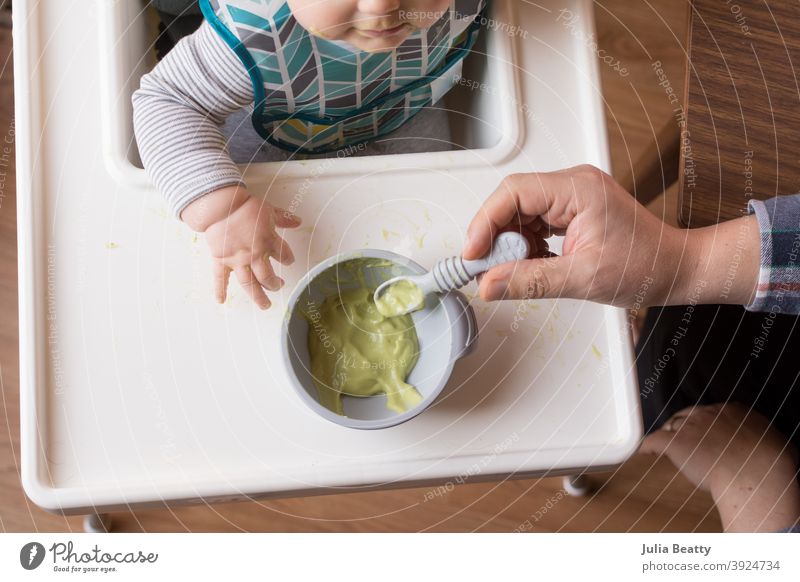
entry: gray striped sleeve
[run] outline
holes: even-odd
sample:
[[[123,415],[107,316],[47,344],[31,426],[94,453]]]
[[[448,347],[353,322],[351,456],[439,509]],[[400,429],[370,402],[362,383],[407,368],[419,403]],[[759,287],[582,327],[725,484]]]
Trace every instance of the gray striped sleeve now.
[[[253,102],[254,96],[250,78],[241,61],[205,21],[197,32],[181,40],[153,70],[142,78],[140,87],[132,96],[134,131],[144,167],[176,216],[192,201],[222,187],[243,183],[241,173],[229,155],[221,126],[229,115]]]

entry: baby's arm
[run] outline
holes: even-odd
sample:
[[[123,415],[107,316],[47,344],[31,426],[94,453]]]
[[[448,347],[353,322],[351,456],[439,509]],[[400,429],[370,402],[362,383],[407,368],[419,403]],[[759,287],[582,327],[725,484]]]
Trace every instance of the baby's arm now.
[[[151,72],[142,78],[140,89],[133,94],[133,120],[138,147],[145,167],[157,187],[164,195],[172,211],[179,217],[187,205],[204,195],[227,186],[238,185],[244,186],[240,172],[228,155],[221,127],[227,116],[253,102],[253,89],[248,75],[240,61],[205,21],[198,31],[182,40]]]
[[[261,287],[277,290],[283,282],[275,275],[269,260],[269,255],[285,263],[291,262],[291,253],[286,244],[275,232],[275,227],[292,227],[300,224],[297,218],[249,195],[239,170],[228,154],[221,127],[227,116],[253,102],[253,90],[249,77],[240,60],[205,21],[197,32],[181,41],[153,71],[142,78],[140,89],[133,94],[134,126],[138,147],[145,167],[157,187],[164,195],[173,213],[195,230],[205,232],[214,262],[217,299],[224,302],[229,272],[234,271],[242,285],[261,308],[269,307],[269,302]]]

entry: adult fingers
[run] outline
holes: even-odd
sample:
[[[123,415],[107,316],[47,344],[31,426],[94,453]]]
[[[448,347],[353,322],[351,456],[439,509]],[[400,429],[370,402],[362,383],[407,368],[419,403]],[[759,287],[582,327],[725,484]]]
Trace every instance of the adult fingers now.
[[[667,450],[675,435],[676,434],[662,430],[658,430],[644,437],[638,452],[645,454],[650,454],[663,455]]]
[[[503,264],[492,269],[485,274],[480,283],[480,295],[486,302],[502,299],[536,299],[566,297],[575,298],[585,298],[589,289],[572,282],[577,278],[575,256],[554,256]]]
[[[484,202],[472,220],[467,230],[467,238],[462,254],[466,260],[476,259],[486,254],[491,247],[491,243],[500,230],[514,222],[521,223],[522,215],[519,199],[523,196],[539,197],[544,198],[542,188],[537,185],[536,174],[515,174],[505,178],[498,187]],[[545,204],[541,212],[531,214],[535,216],[541,214],[547,209]]]
[[[270,262],[268,257],[266,256],[254,261],[251,265],[252,271],[261,286],[271,291],[279,291],[283,286],[285,281],[276,275]]]
[[[576,193],[576,178],[585,181],[583,175],[600,173],[595,168],[573,168],[567,172],[519,174],[508,176],[483,204],[468,227],[467,238],[463,251],[464,259],[475,259],[485,254],[489,249],[494,238],[501,229],[514,222],[522,223],[529,222],[532,217],[543,217],[544,221],[558,228],[565,228],[574,213],[566,211],[573,203]],[[554,225],[552,218],[557,218],[559,223]]]
[[[241,286],[259,308],[263,310],[270,308],[271,304],[263,289],[251,269],[247,266],[236,267],[234,271]]]
[[[215,296],[218,303],[224,303],[226,299],[227,290],[230,274],[230,269],[218,261],[213,262],[213,272]]]
[[[721,411],[721,406],[716,404],[712,405],[696,405],[687,407],[676,412],[664,423],[664,427],[674,432],[678,430],[689,420],[693,421],[697,420],[705,425],[711,424]]]
[[[687,407],[675,413],[663,424],[662,428],[646,436],[638,452],[645,453],[664,454],[682,429],[685,437],[696,438],[691,426],[686,426],[687,421],[701,420],[701,417],[708,415],[710,417],[704,420],[713,422],[713,418],[721,409],[721,405],[700,405]]]
[[[552,236],[563,236],[566,232],[566,228],[555,227],[544,220],[540,217],[536,217],[532,219],[527,219],[524,223],[520,223],[523,230],[526,229],[531,232],[535,232],[544,238],[549,238]]]

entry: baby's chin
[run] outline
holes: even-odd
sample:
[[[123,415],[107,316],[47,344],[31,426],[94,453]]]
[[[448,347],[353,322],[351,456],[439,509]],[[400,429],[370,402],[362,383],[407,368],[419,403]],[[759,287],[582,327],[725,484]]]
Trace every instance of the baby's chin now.
[[[412,31],[408,30],[402,34],[398,34],[397,36],[390,39],[370,38],[360,34],[354,33],[344,40],[362,51],[369,53],[376,53],[389,52],[399,47],[410,35]]]

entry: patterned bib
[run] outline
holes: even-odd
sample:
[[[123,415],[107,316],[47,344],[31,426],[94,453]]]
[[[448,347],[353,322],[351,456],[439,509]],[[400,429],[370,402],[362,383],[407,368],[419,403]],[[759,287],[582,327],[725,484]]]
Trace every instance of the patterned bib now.
[[[442,84],[472,48],[478,36],[482,12],[489,0],[451,0],[450,9],[429,29],[415,31],[399,46],[391,52],[368,53],[346,44],[313,36],[297,22],[285,0],[201,0],[201,7],[207,20],[241,59],[253,82],[255,97],[252,119],[256,131],[267,141],[289,151],[314,154],[325,153],[382,136],[396,129],[438,98]]]

